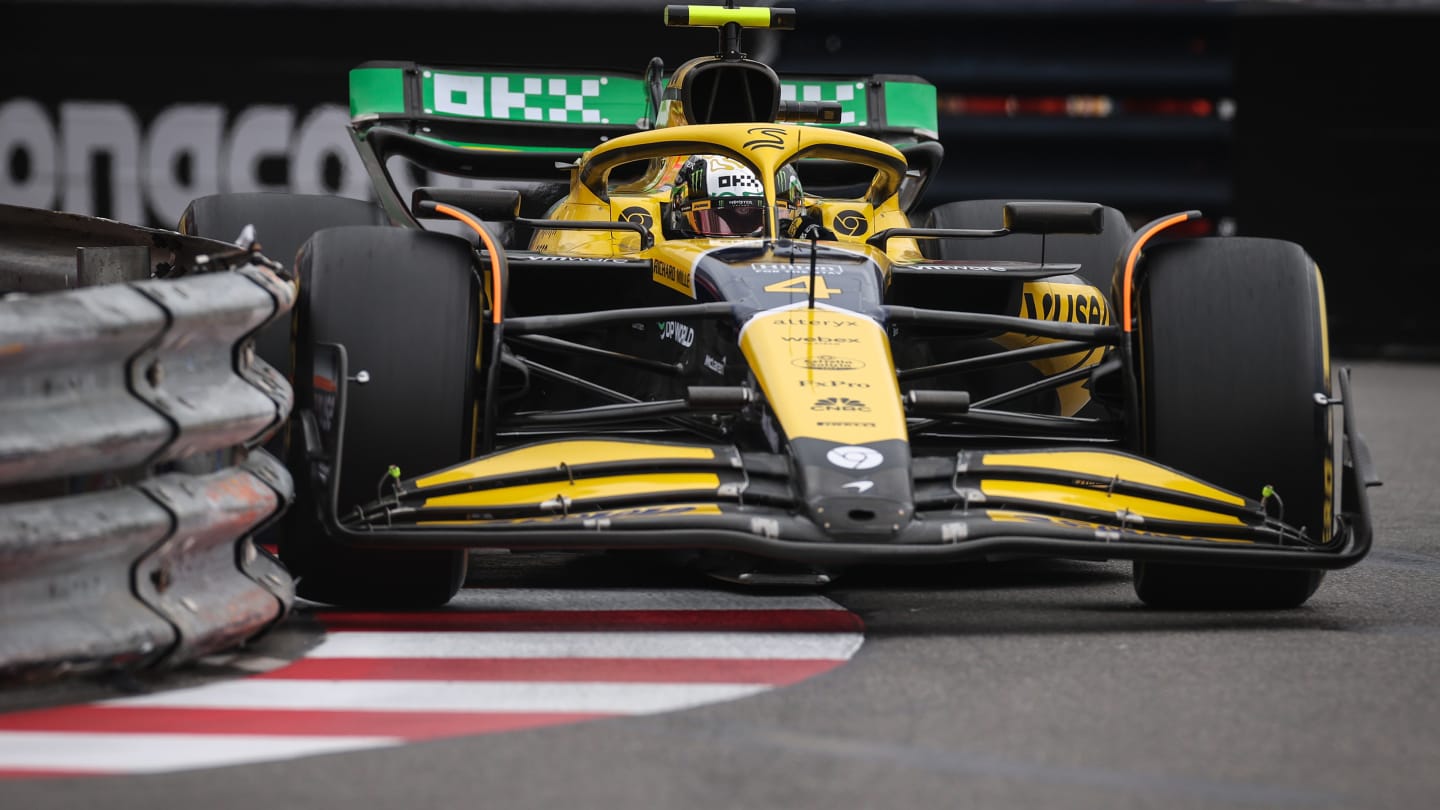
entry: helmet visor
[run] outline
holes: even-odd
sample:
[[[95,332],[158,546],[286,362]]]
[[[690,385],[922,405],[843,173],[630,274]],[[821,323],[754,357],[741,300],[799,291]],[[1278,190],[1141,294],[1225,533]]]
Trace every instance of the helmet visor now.
[[[698,235],[714,237],[727,236],[756,236],[762,234],[765,220],[764,200],[760,198],[714,199],[709,207],[696,207],[689,212],[692,227]]]

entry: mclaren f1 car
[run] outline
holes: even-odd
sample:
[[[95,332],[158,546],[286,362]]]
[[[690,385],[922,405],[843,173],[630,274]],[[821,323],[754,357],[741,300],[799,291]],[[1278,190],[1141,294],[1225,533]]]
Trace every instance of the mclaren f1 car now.
[[[226,195],[194,201],[180,230],[229,237],[248,224],[273,258],[292,258],[298,297],[291,325],[260,353],[292,376],[297,404],[284,447],[298,490],[277,543],[304,597],[338,604],[443,604],[461,587],[469,549],[671,551],[737,583],[824,583],[855,566],[1038,557],[1133,561],[1137,596],[1151,606],[1293,607],[1308,600],[1326,571],[1353,565],[1367,553],[1372,533],[1365,489],[1376,482],[1350,412],[1348,369],[1330,369],[1322,273],[1300,245],[1268,238],[1183,236],[1187,210],[1139,226],[1105,204],[1049,200],[973,200],[918,207],[940,161],[934,87],[914,76],[783,77],[739,50],[745,28],[791,28],[793,9],[668,6],[666,24],[715,27],[718,50],[668,71],[658,59],[637,75],[370,62],[351,71],[351,135],[379,202],[275,195]]]

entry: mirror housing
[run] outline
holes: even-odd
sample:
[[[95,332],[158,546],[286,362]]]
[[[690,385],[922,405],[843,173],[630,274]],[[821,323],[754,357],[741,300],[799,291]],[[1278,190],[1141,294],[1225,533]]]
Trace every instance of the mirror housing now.
[[[1016,201],[1003,204],[1003,227],[1007,232],[1033,234],[1100,234],[1103,230],[1103,205],[1092,203],[1033,201]]]
[[[414,189],[411,206],[412,214],[417,218],[442,219],[446,216],[435,212],[435,205],[442,204],[462,210],[482,220],[506,222],[515,220],[519,215],[521,196],[519,191],[512,189],[497,189],[493,190],[432,187],[422,187]]]

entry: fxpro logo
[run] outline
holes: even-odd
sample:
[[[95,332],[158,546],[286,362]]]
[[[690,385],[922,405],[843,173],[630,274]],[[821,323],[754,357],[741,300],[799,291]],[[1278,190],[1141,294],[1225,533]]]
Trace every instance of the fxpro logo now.
[[[221,104],[177,104],[164,108],[146,124],[127,104],[113,101],[65,101],[50,109],[29,98],[0,100],[0,202],[105,217],[127,223],[174,227],[191,199],[218,192],[278,191],[372,199],[372,190],[361,161],[347,134],[348,111],[340,105],[323,105],[305,111],[287,105],[252,105],[232,112]]]

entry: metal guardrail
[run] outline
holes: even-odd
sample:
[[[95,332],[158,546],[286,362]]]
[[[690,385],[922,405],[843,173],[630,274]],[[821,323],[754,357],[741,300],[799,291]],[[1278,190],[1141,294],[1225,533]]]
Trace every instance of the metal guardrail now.
[[[286,423],[293,401],[289,383],[254,354],[253,334],[291,310],[296,290],[260,257],[232,261],[232,270],[194,261],[208,247],[234,254],[234,247],[86,218],[0,206],[0,277],[14,281],[0,290],[50,290],[0,296],[0,679],[49,679],[76,672],[175,666],[236,645],[264,632],[287,614],[294,600],[293,581],[278,561],[255,545],[253,538],[288,507],[294,487],[286,468],[260,447]],[[121,272],[93,274],[97,244],[149,246]],[[68,246],[72,267],[81,246],[77,278],[116,282],[57,291]],[[125,281],[160,267],[171,277]]]
[[[253,531],[287,505],[291,483],[287,472],[261,450],[239,465],[200,476],[171,472],[132,486],[0,506],[0,616],[4,617],[0,643],[0,678],[40,679],[81,672],[179,664],[233,646],[262,632],[283,616],[294,598],[289,574],[248,540]]]

